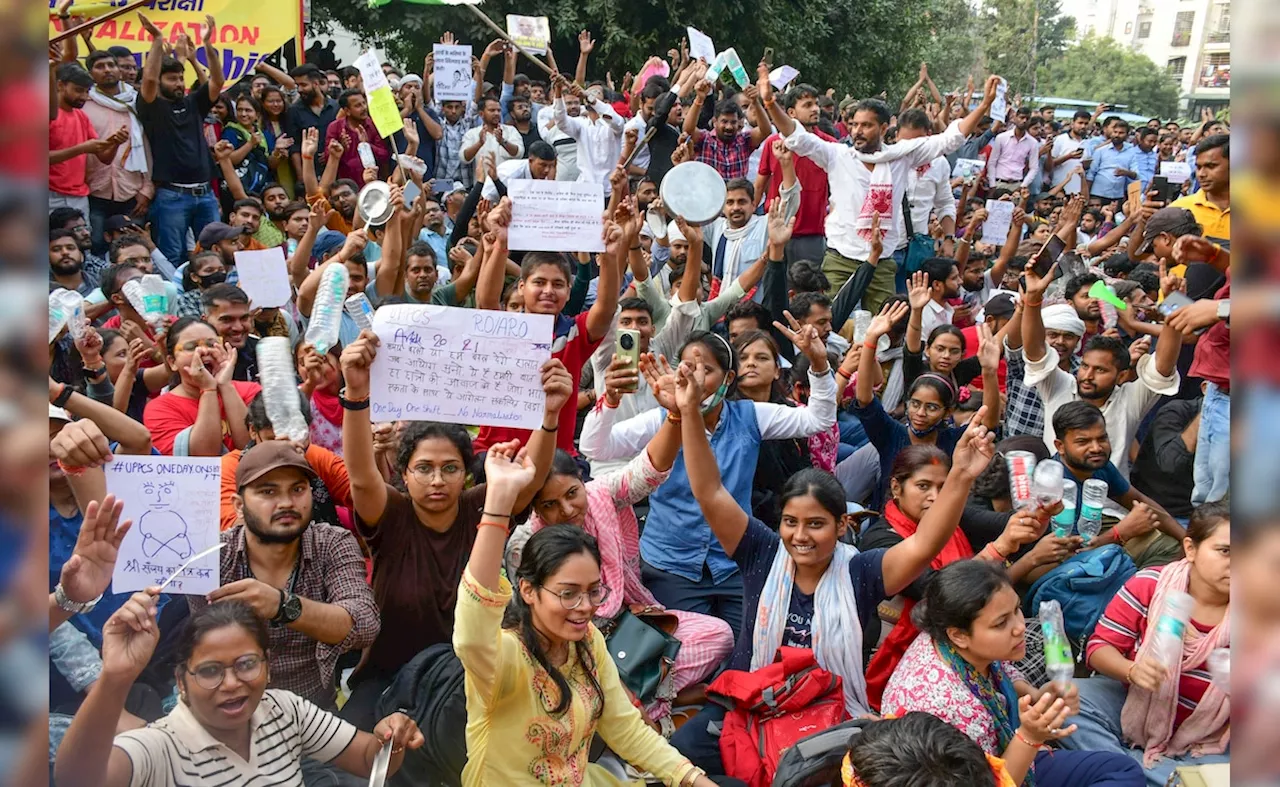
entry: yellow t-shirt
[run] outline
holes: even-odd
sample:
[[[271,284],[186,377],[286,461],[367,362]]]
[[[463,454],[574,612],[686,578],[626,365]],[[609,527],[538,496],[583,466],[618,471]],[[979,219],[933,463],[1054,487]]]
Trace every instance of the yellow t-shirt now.
[[[1184,208],[1191,211],[1202,228],[1202,235],[1212,241],[1229,244],[1230,238],[1230,215],[1231,211],[1229,205],[1225,210],[1218,207],[1208,200],[1202,189],[1194,193],[1180,198],[1171,203],[1170,207]]]
[[[602,787],[622,784],[604,769],[588,762],[589,746],[597,731],[613,752],[627,762],[662,779],[666,785],[679,785],[695,767],[644,722],[638,709],[630,703],[601,633],[592,624],[588,635],[600,692],[593,686],[574,648],[562,671],[574,696],[568,709],[558,717],[547,712],[559,699],[551,676],[528,654],[516,633],[502,628],[503,611],[512,595],[511,586],[504,576],[497,594],[477,582],[467,568],[460,584],[455,616],[454,649],[464,668],[468,718],[466,732],[468,761],[463,771],[463,787],[541,785],[584,785]],[[600,717],[594,720],[594,709],[604,704]]]

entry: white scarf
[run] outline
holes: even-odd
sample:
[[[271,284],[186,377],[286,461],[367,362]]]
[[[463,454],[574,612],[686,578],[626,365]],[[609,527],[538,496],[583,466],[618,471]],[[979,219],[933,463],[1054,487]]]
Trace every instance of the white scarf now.
[[[903,344],[890,348],[882,353],[877,353],[877,362],[884,363],[891,360],[894,362],[886,381],[881,397],[881,403],[884,409],[888,412],[895,410],[901,400],[904,389],[904,374],[902,358],[903,354]]]
[[[116,111],[125,110],[129,117],[129,142],[127,147],[124,167],[127,172],[144,173],[149,172],[145,148],[145,139],[142,126],[136,115],[135,107],[138,91],[130,85],[121,82],[118,96],[109,96],[100,92],[96,85],[90,89],[89,99],[100,106]]]
[[[830,564],[819,582],[814,595],[814,614],[810,625],[813,649],[818,665],[841,677],[846,710],[853,718],[868,713],[862,658],[862,630],[849,564],[859,550],[842,542],[838,542]],[[751,671],[758,670],[773,662],[782,640],[794,584],[795,564],[781,542],[760,597],[752,645]]]
[[[743,227],[735,229],[729,226],[727,219],[723,221],[722,235],[726,241],[721,278],[723,289],[735,281],[740,273],[742,248],[744,244],[754,233],[759,223],[764,217],[752,215]]]

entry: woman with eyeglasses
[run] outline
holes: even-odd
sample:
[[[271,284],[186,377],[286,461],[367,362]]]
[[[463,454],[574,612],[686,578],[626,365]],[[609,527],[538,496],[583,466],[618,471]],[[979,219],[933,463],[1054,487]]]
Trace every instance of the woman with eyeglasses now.
[[[859,363],[853,412],[860,420],[870,441],[878,450],[880,458],[880,486],[871,501],[871,508],[881,510],[887,499],[894,459],[900,451],[911,445],[933,445],[949,456],[966,429],[962,426],[948,425],[948,419],[956,405],[957,391],[950,379],[932,372],[920,375],[906,390],[906,424],[893,420],[873,393],[874,366],[876,362],[874,350],[879,340],[910,308],[905,302],[888,303],[871,322],[866,335]],[[983,334],[978,356],[982,365],[984,390],[998,390],[997,370],[1001,349],[988,334]],[[1002,408],[998,399],[983,408],[985,427],[994,431],[1000,424]]]
[[[344,771],[367,779],[380,749],[389,741],[392,751],[388,774],[398,771],[406,748],[420,748],[425,740],[413,720],[397,712],[378,722],[370,735],[291,692],[268,688],[267,625],[246,605],[240,602],[213,603],[191,616],[177,642],[175,675],[179,692],[179,703],[168,715],[145,728],[113,734],[132,684],[146,667],[160,639],[156,601],[159,587],[134,594],[107,622],[103,629],[102,672],[74,717],[59,750],[54,775],[59,784],[104,787],[194,787],[261,784],[303,785],[303,757],[331,764]]]
[[[353,692],[341,714],[361,728],[372,723],[376,701],[398,671],[423,649],[452,640],[458,582],[475,540],[485,498],[484,484],[468,489],[473,444],[465,428],[459,425],[420,421],[409,422],[401,433],[394,463],[401,487],[386,482],[377,468],[369,406],[369,369],[377,353],[378,337],[367,331],[344,349],[340,360],[345,386],[339,398],[345,411],[342,422],[344,460],[349,474],[357,531],[366,542],[373,556],[372,587],[382,618],[382,629],[349,682]],[[521,494],[521,509],[531,500],[552,462],[558,414],[573,386],[563,363],[553,359],[542,367],[542,385],[547,397],[542,429],[532,433],[529,448],[540,471],[539,484]]]
[[[616,756],[672,786],[710,787],[713,783],[646,723],[638,708],[632,704],[593,617],[614,592],[602,581],[601,552],[596,540],[581,527],[567,524],[549,525],[533,535],[524,546],[514,585],[502,574],[503,554],[512,514],[519,510],[521,497],[540,475],[528,453],[514,441],[490,446],[487,456],[484,512],[458,592],[453,645],[465,671],[467,763],[461,776],[464,787],[487,785],[615,785],[622,784],[600,765],[588,762],[590,745],[597,732]],[[665,427],[667,441],[677,439],[671,427]]]
[[[143,423],[151,433],[154,447],[163,454],[178,456],[219,456],[227,451],[244,448],[249,439],[245,421],[247,406],[261,391],[260,384],[231,380],[236,361],[236,349],[225,343],[210,324],[198,318],[180,318],[169,329],[165,337],[166,364],[178,378],[168,392],[150,401],[145,408]]]

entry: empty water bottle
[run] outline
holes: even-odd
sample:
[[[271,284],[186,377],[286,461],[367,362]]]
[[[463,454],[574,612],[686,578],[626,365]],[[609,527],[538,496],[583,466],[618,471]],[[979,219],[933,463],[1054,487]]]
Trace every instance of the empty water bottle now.
[[[349,284],[349,274],[344,264],[336,263],[330,265],[323,271],[305,338],[306,342],[311,343],[321,355],[326,354],[330,348],[337,344],[340,332],[343,304]]]
[[[298,241],[292,238],[288,238],[286,242],[287,256],[290,257],[297,251],[299,245]]]
[[[1014,510],[1021,510],[1033,508],[1035,504],[1032,486],[1036,463],[1035,455],[1025,451],[1010,451],[1005,454],[1008,469],[1009,481],[1012,502]]]
[[[310,433],[301,409],[290,340],[286,337],[265,337],[259,340],[256,351],[259,368],[259,378],[263,387],[262,394],[267,414],[276,436],[304,443]]]
[[[358,154],[364,169],[377,168],[378,165],[371,146],[368,142],[360,142],[357,147]]]
[[[870,311],[858,309],[853,312],[854,327],[853,342],[855,346],[861,345],[865,339],[866,334],[873,319],[873,315]]]
[[[1058,601],[1054,600],[1041,601],[1038,614],[1044,641],[1043,645],[1046,671],[1051,680],[1064,692],[1070,686],[1074,673],[1074,667],[1069,639],[1066,634],[1062,611]]]
[[[1194,607],[1194,599],[1187,593],[1175,590],[1169,590],[1165,598],[1163,608],[1151,634],[1152,640],[1151,654],[1154,659],[1170,670],[1181,661],[1183,654],[1183,641],[1187,625]]]
[[[1033,494],[1036,504],[1041,508],[1050,508],[1062,500],[1064,493],[1064,469],[1061,463],[1056,461],[1046,461],[1036,464],[1033,480]]]
[[[374,311],[368,298],[364,293],[359,292],[346,299],[344,306],[345,311],[352,319],[361,331],[373,331],[373,315]]]
[[[1062,494],[1063,510],[1053,517],[1054,536],[1061,538],[1069,537],[1074,531],[1077,517],[1077,486],[1074,480],[1065,477],[1063,481]]]
[[[83,298],[78,292],[59,287],[49,294],[49,320],[48,324],[49,332],[49,342],[53,341],[65,326],[73,338],[77,339],[82,335],[87,324],[87,320],[84,315]]]
[[[1096,479],[1087,479],[1083,484],[1077,529],[1079,534],[1086,545],[1099,535],[1101,529],[1102,509],[1108,494],[1109,487],[1106,482]]]
[[[128,301],[150,326],[154,329],[162,326],[168,313],[168,297],[164,279],[155,274],[146,274],[140,278],[130,280],[123,285],[122,291]]]

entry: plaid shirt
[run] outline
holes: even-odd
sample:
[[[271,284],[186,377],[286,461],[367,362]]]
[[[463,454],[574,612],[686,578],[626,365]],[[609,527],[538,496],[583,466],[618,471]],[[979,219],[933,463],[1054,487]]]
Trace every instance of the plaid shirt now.
[[[380,615],[366,578],[365,562],[354,537],[342,527],[314,522],[304,530],[300,540],[300,561],[292,591],[308,600],[340,606],[351,615],[354,624],[342,642],[332,645],[320,642],[289,626],[269,626],[270,688],[289,690],[324,708],[332,707],[335,699],[334,666],[342,653],[371,646],[380,629]],[[220,566],[221,586],[253,577],[246,552],[245,525],[239,524],[221,533],[221,542],[228,546],[221,551]],[[207,604],[203,596],[188,596],[188,602],[193,613]]]
[[[86,281],[91,280],[95,283],[95,287],[99,281],[100,283],[102,273],[109,265],[109,261],[105,258],[87,251],[83,253],[84,264],[82,270],[82,276]]]
[[[695,149],[697,160],[707,164],[716,169],[725,181],[737,178],[748,178],[749,163],[752,151],[750,131],[742,131],[729,144],[722,141],[712,132],[704,132]]]
[[[197,290],[180,293],[176,307],[176,314],[179,318],[186,317],[193,317],[197,318],[202,317],[203,311],[201,297],[201,291]]]
[[[1044,438],[1044,403],[1035,387],[1026,385],[1024,381],[1025,368],[1026,364],[1022,348],[1010,349],[1006,340],[1004,348],[1007,367],[1006,402],[1002,436],[1005,438],[1022,435],[1030,435],[1040,438]],[[1080,358],[1073,356],[1070,361],[1071,372],[1074,374]]]
[[[474,166],[461,161],[462,141],[467,131],[476,125],[477,119],[475,102],[469,102],[463,115],[456,124],[451,124],[444,120],[442,109],[437,105],[433,105],[433,109],[441,115],[443,134],[437,145],[437,164],[436,177],[444,180],[460,182],[464,188],[469,189],[475,182]]]

